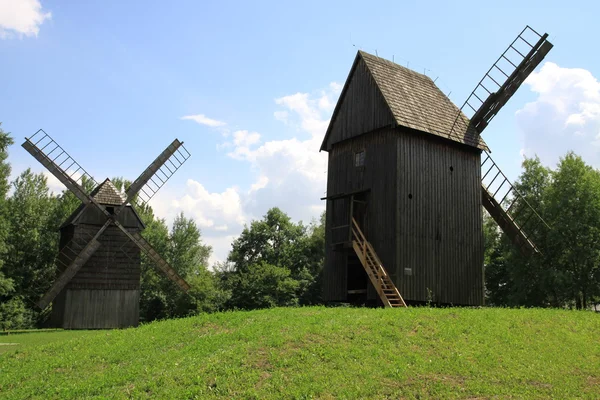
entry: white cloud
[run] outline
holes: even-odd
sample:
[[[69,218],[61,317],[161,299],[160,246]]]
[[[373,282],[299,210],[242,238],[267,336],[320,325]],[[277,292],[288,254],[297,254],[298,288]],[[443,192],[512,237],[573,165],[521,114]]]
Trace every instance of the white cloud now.
[[[51,18],[51,12],[42,11],[42,6],[38,0],[0,0],[0,38],[10,38],[16,34],[19,36],[32,36],[37,37],[40,27],[44,21]]]
[[[251,146],[260,142],[260,134],[254,132],[250,132],[246,130],[240,130],[233,133],[233,142],[229,142],[224,144],[224,146],[228,145],[235,148],[234,150],[227,155],[235,159],[243,159],[251,157],[251,153],[250,148]]]
[[[236,186],[227,188],[221,191],[211,192],[203,184],[192,179],[188,180],[184,194],[174,195],[170,192],[158,193],[151,203],[157,214],[171,222],[179,211],[194,219],[202,231],[204,241],[214,247],[211,263],[225,260],[231,248],[231,243],[241,232],[244,225],[263,216],[269,208],[277,206],[297,221],[309,222],[324,210],[324,204],[320,199],[326,191],[327,154],[318,152],[329,121],[330,115],[342,86],[334,83],[314,94],[298,93],[275,99],[275,105],[279,107],[273,114],[275,119],[284,122],[279,140],[263,141],[259,133],[246,130],[239,130],[232,133],[227,141],[217,147],[231,149],[225,155],[240,162],[233,168],[250,169],[256,173],[255,180],[244,189]],[[297,129],[300,134],[296,137]]]
[[[288,121],[288,112],[286,111],[275,111],[274,114],[275,119],[282,122],[287,123]]]
[[[564,68],[547,61],[538,72],[533,72],[525,82],[537,96],[535,101],[528,103],[516,113],[517,121],[523,133],[523,145],[528,156],[536,154],[547,164],[552,165],[569,150],[573,150],[588,162],[600,167],[600,82],[591,72],[580,68]]]
[[[181,117],[182,120],[192,120],[198,123],[198,124],[205,125],[211,127],[220,127],[226,125],[226,123],[218,120],[212,119],[207,117],[203,114],[199,114],[195,115],[190,115]]]

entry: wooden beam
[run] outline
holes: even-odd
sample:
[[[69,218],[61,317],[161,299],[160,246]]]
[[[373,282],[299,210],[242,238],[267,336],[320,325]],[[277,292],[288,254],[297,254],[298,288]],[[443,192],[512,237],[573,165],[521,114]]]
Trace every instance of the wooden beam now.
[[[520,227],[516,223],[504,210],[483,185],[482,186],[482,204],[491,216],[524,256],[528,257],[535,253],[539,253],[536,247],[524,234]]]

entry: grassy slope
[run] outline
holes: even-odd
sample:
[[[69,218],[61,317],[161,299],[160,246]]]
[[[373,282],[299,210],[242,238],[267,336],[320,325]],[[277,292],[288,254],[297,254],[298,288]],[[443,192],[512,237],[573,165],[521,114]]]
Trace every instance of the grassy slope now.
[[[600,314],[549,310],[460,309],[411,308],[407,310],[303,308],[223,313],[150,324],[137,329],[88,333],[61,343],[55,342],[0,356],[0,392],[3,398],[157,397],[162,398],[306,398],[459,397],[557,397],[600,398]]]
[[[33,331],[29,333],[19,332],[12,334],[4,335],[6,334],[0,335],[0,357],[3,353],[7,353],[17,351],[31,347],[45,344],[57,341],[65,341],[74,338],[90,335],[93,332],[87,331],[55,331],[45,332],[41,330],[39,331]]]

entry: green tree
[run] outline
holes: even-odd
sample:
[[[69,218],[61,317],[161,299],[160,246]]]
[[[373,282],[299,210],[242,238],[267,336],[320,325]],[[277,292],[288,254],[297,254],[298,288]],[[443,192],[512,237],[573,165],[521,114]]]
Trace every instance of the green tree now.
[[[486,279],[487,299],[490,304],[516,306],[574,306],[578,308],[587,308],[590,300],[600,295],[600,173],[587,164],[578,156],[569,151],[560,161],[554,172],[543,166],[538,158],[526,159],[523,165],[523,171],[515,185],[521,194],[550,225],[550,230],[544,224],[526,225],[525,229],[543,253],[527,258],[520,255],[505,235],[498,236],[487,219],[484,226],[486,241]],[[512,206],[517,212],[517,221],[526,219],[530,211],[519,201]]]
[[[6,241],[9,230],[7,203],[6,199],[9,188],[9,178],[11,170],[10,165],[7,161],[8,155],[8,147],[14,143],[8,132],[3,132],[0,122],[0,296],[5,296],[8,292],[8,287],[12,287],[12,281],[10,281],[3,275],[3,265],[7,250],[6,245]],[[7,288],[3,291],[1,288],[3,287]]]
[[[571,298],[577,308],[587,308],[590,298],[598,294],[599,283],[598,279],[600,260],[600,173],[587,164],[578,156],[570,152],[561,159],[548,195],[548,212],[553,224],[553,228],[549,235],[548,246],[552,251],[554,262],[558,264],[559,279],[564,293]]]
[[[554,271],[547,263],[546,244],[548,228],[536,218],[534,212],[546,217],[547,192],[552,182],[552,174],[551,170],[543,166],[538,157],[524,159],[522,166],[523,170],[513,186],[524,197],[515,199],[511,198],[507,199],[517,223],[528,221],[524,228],[529,237],[540,249],[544,249],[544,256],[524,257],[513,244],[505,234],[498,234],[498,227],[493,227],[490,219],[485,220],[484,231],[486,238],[486,264],[485,269],[487,302],[492,305],[524,306],[546,306],[553,302],[552,293],[554,289]]]
[[[288,277],[280,274],[281,267],[289,272],[289,279],[295,280],[295,301],[299,304],[314,304],[320,301],[321,274],[324,257],[324,215],[321,216],[320,223],[313,222],[308,228],[301,223],[293,223],[290,218],[278,208],[271,208],[261,220],[251,222],[250,226],[245,227],[240,236],[233,243],[227,262],[233,268],[228,271],[220,271],[219,274],[223,287],[230,291],[232,296],[228,304],[231,308],[240,307],[246,308],[253,304],[270,304],[270,301],[248,303],[242,299],[245,290],[258,290],[253,286],[244,285],[240,277],[252,278],[255,286],[265,281],[259,278],[267,274],[273,274],[286,282]],[[269,290],[275,290],[278,286],[267,286],[260,292],[263,297]],[[272,299],[281,298],[273,292]],[[286,305],[292,303],[284,296]],[[291,287],[287,283],[283,285],[287,290]]]
[[[292,306],[298,304],[298,299],[296,293],[299,287],[299,282],[291,277],[289,269],[272,265],[262,261],[254,264],[245,270],[235,274],[230,277],[230,284],[233,289],[230,301],[232,308],[251,309],[266,308],[280,306]]]
[[[7,240],[8,253],[5,259],[5,274],[13,280],[16,292],[23,298],[27,305],[33,305],[49,287],[55,275],[54,261],[58,245],[58,231],[53,219],[57,202],[56,198],[50,195],[46,178],[43,174],[36,174],[27,169],[13,182],[14,192],[8,200],[8,213],[7,217],[11,233]]]
[[[223,294],[216,286],[215,277],[207,270],[211,247],[202,243],[200,231],[193,220],[186,218],[182,213],[177,216],[170,232],[164,219],[155,218],[151,208],[147,207],[142,210],[141,214],[146,226],[143,235],[159,254],[163,256],[177,272],[183,278],[190,284],[191,288],[187,294],[182,292],[176,285],[160,272],[156,268],[152,262],[143,257],[142,268],[142,279],[140,312],[142,320],[146,321],[188,315],[203,311],[215,311],[220,309],[223,301]]]

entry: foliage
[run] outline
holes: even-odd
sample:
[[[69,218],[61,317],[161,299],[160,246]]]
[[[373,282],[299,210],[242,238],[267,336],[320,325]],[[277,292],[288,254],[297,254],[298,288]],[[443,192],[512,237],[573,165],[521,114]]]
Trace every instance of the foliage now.
[[[28,304],[33,304],[49,286],[54,277],[54,260],[58,246],[58,235],[54,218],[54,210],[56,206],[56,199],[49,194],[46,177],[42,174],[34,174],[27,168],[13,183],[14,191],[8,201],[8,211],[7,220],[9,224],[11,234],[6,241],[8,250],[5,260],[5,273],[13,280],[16,293],[23,297],[24,301]]]
[[[517,253],[511,243],[504,235],[498,236],[493,229],[486,227],[484,231],[486,239],[486,286],[489,304],[515,306],[520,305],[588,308],[591,299],[600,294],[600,173],[588,165],[579,157],[570,152],[562,158],[554,171],[543,166],[538,158],[526,159],[523,164],[523,171],[515,186],[550,225],[550,230],[542,224],[527,231],[542,251],[542,255],[526,258]],[[517,202],[514,209],[525,210]]]
[[[0,357],[0,391],[4,399],[41,398],[202,398],[246,398],[250,399],[319,398],[600,398],[600,351],[597,334],[600,330],[600,315],[589,312],[535,309],[502,309],[434,308],[384,309],[307,307],[303,308],[282,308],[245,312],[225,312],[148,324],[136,329],[107,331],[35,333],[0,337],[0,341],[22,343]],[[36,345],[27,343],[41,336],[51,337],[52,343]],[[64,334],[65,340],[54,340]]]
[[[229,304],[230,308],[253,309],[296,305],[298,301],[296,293],[300,285],[299,281],[292,278],[290,270],[286,268],[272,265],[262,261],[251,265],[248,269],[240,271],[230,277],[230,284],[233,289]]]
[[[182,213],[175,218],[170,232],[164,219],[155,219],[151,208],[146,207],[140,213],[146,225],[143,235],[158,253],[162,255],[177,272],[192,288],[188,294],[182,292],[179,287],[157,270],[153,262],[143,257],[140,314],[141,321],[149,321],[166,318],[189,315],[202,311],[214,311],[220,308],[223,301],[221,292],[217,289],[215,280],[208,270],[208,260],[212,248],[202,243],[200,231],[193,220],[186,218]]]
[[[9,231],[7,203],[6,198],[9,187],[9,178],[11,170],[10,166],[7,161],[8,153],[8,147],[13,144],[13,140],[8,133],[3,131],[0,124],[0,300],[15,289],[12,280],[4,276],[3,269],[4,258],[7,250],[6,241]]]
[[[251,222],[250,226],[245,227],[239,238],[234,241],[227,261],[233,268],[229,271],[220,271],[222,286],[232,294],[227,304],[231,308],[259,308],[290,304],[317,304],[320,300],[321,274],[324,256],[324,213],[321,217],[320,224],[313,222],[308,228],[301,223],[293,223],[290,217],[278,208],[271,208],[261,220]]]

